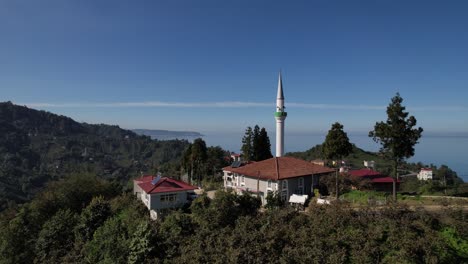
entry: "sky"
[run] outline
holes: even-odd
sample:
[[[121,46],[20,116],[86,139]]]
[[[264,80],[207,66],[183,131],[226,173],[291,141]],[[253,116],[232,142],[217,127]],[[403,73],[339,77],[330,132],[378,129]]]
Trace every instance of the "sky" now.
[[[427,133],[468,132],[468,5],[468,1],[392,0],[357,1],[178,1],[121,1],[67,0],[48,1],[0,0],[0,101],[7,101],[72,117],[79,122],[115,124],[125,128],[184,130],[204,132],[243,132],[247,126],[258,124],[273,132],[275,125],[274,117],[278,72],[282,72],[287,118],[286,131],[302,133],[327,131],[333,122],[340,122],[349,133],[369,132],[376,122],[386,120],[385,108],[398,91],[404,99],[403,103]]]

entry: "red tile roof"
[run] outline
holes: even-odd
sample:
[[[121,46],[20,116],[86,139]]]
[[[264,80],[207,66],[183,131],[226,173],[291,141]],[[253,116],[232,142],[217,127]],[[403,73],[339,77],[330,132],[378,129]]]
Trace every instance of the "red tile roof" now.
[[[280,180],[282,179],[298,177],[315,174],[322,174],[334,172],[335,170],[330,168],[311,163],[303,160],[291,157],[275,157],[269,159],[248,164],[237,168],[233,168],[230,166],[223,168],[223,170],[253,177],[258,177],[262,179]]]
[[[370,177],[383,176],[381,173],[370,169],[361,169],[357,170],[351,170],[347,172],[352,176],[363,177]]]
[[[173,179],[167,177],[163,177],[154,185],[150,182],[157,177],[149,175],[134,180],[146,193],[150,194],[159,193],[172,192],[187,191],[196,189],[198,188],[184,182]]]
[[[375,178],[371,179],[371,182],[376,183],[392,183],[393,181],[394,180],[390,177],[381,177],[379,178]],[[398,183],[400,183],[400,180],[395,181]]]
[[[376,183],[392,183],[393,179],[390,177],[384,175],[379,172],[369,169],[361,169],[357,170],[351,170],[347,172],[352,176],[367,178],[371,180],[371,182]],[[399,180],[396,182],[398,183],[401,181]]]

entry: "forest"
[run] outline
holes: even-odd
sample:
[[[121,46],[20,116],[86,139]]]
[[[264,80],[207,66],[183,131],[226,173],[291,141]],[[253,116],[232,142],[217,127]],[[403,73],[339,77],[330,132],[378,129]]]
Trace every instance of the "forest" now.
[[[463,263],[468,261],[468,235],[467,212],[455,206],[448,206],[441,210],[428,212],[422,209],[411,209],[402,204],[390,204],[385,207],[353,206],[344,201],[327,206],[319,206],[312,202],[301,212],[280,203],[271,203],[267,208],[260,208],[260,200],[247,194],[241,196],[218,189],[213,200],[203,194],[185,208],[165,211],[157,221],[150,220],[146,207],[131,194],[129,184],[133,178],[143,173],[161,172],[167,175],[180,175],[183,169],[190,176],[197,174],[215,181],[220,168],[228,163],[226,152],[219,147],[207,147],[203,140],[197,139],[191,144],[185,140],[157,141],[114,126],[77,123],[70,118],[7,103],[0,103],[1,156],[0,185],[1,203],[0,226],[0,263],[397,263]],[[352,164],[362,159],[379,159],[374,153],[365,152],[353,146],[353,151],[347,158]],[[321,157],[321,146],[317,146],[306,152],[289,154],[308,160]],[[455,182],[456,174],[444,166],[444,173],[452,173]],[[200,185],[204,179],[189,178]]]
[[[89,173],[94,174],[101,178],[118,182],[125,187],[128,180],[142,174],[161,172],[167,175],[180,175],[180,157],[189,144],[187,140],[175,140],[163,141],[153,140],[146,136],[140,136],[131,131],[122,129],[117,126],[105,125],[94,125],[76,122],[70,118],[5,102],[0,105],[0,211],[15,203],[22,203],[30,200],[47,182],[59,180],[75,173]]]
[[[211,201],[207,196],[200,196],[189,206],[180,210],[167,211],[164,218],[157,221],[150,220],[147,209],[129,193],[120,193],[120,187],[111,182],[88,175],[75,175],[66,179],[51,183],[30,202],[19,208],[8,208],[0,216],[0,263],[232,263],[466,263],[468,259],[468,234],[467,213],[454,207],[435,212],[420,210],[410,210],[404,206],[396,205],[381,208],[365,207],[354,209],[343,203],[326,206],[310,204],[305,213],[287,207],[270,207],[259,210],[260,202],[257,198],[247,195],[239,195],[219,190]]]

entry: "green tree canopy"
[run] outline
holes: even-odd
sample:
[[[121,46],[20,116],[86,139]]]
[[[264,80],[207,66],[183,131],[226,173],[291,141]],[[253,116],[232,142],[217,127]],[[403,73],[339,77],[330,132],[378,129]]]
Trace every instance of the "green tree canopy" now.
[[[374,127],[374,130],[369,132],[369,137],[372,137],[374,141],[381,144],[381,148],[380,151],[389,159],[393,161],[393,176],[396,180],[398,165],[405,159],[414,155],[414,147],[418,142],[423,131],[422,127],[415,128],[417,120],[413,115],[408,117],[409,113],[405,111],[406,107],[402,105],[403,99],[398,92],[392,99],[386,110],[387,114],[387,122],[377,122]],[[393,193],[394,199],[396,199],[396,195],[395,180]]]
[[[253,131],[250,126],[247,128],[244,136],[242,140],[243,144],[241,148],[242,152],[242,156],[244,160],[253,161],[261,161],[273,157],[271,151],[271,144],[267,132],[265,128],[261,128],[257,125],[255,125]]]
[[[253,132],[251,127],[250,126],[246,129],[244,137],[242,138],[242,142],[243,144],[241,148],[242,152],[242,156],[244,160],[248,161],[252,159],[253,155],[253,145],[252,147],[253,141]]]
[[[200,184],[202,178],[206,173],[206,165],[205,163],[208,157],[206,144],[204,140],[198,137],[186,150],[183,155],[183,161],[185,170],[189,172],[190,180],[194,177],[198,180],[198,184]]]
[[[347,156],[352,152],[353,148],[352,144],[350,143],[346,132],[344,132],[343,127],[344,126],[337,122],[332,125],[332,126],[327,135],[325,141],[322,146],[322,151],[325,158],[333,160],[340,159]]]

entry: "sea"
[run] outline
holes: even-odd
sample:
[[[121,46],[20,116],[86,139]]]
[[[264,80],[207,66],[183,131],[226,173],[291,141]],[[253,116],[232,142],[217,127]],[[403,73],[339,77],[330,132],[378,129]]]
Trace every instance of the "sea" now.
[[[446,165],[456,172],[465,182],[468,182],[468,135],[459,134],[449,135],[439,135],[438,134],[422,136],[415,148],[415,155],[407,160],[410,162],[421,162],[426,165],[432,164],[438,167],[441,165]],[[316,145],[324,142],[326,135],[317,132],[309,133],[298,133],[287,133],[285,136],[285,152],[305,151]],[[242,142],[243,133],[219,132],[202,132],[203,136],[203,140],[207,143],[207,146],[219,146],[226,150],[233,152],[240,153]],[[367,151],[378,151],[381,145],[375,142],[364,133],[347,133],[351,143],[353,143],[358,147]],[[275,150],[275,133],[269,134],[273,154]],[[188,137],[180,138],[178,139],[186,139],[192,142],[196,137]],[[159,140],[164,140],[175,139],[175,137],[166,137]]]

